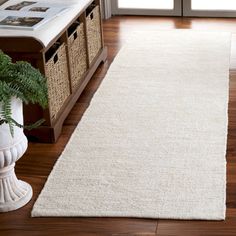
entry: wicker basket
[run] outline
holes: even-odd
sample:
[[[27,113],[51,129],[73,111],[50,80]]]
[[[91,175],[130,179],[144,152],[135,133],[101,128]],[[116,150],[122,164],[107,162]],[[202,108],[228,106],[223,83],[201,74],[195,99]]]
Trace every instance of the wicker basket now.
[[[57,50],[53,55],[47,62],[45,66],[45,74],[47,78],[48,91],[50,116],[52,121],[56,119],[58,113],[66,100],[70,94],[69,75],[68,71],[67,56],[65,44],[63,43]]]
[[[71,69],[71,84],[72,90],[75,90],[78,86],[82,80],[84,74],[87,70],[87,58],[86,45],[84,29],[84,24],[80,23],[74,32],[69,36],[68,41],[69,56]]]
[[[102,46],[101,35],[100,15],[100,11],[99,6],[97,6],[87,15],[86,19],[87,29],[88,45],[89,63],[91,64],[93,60],[97,55]]]

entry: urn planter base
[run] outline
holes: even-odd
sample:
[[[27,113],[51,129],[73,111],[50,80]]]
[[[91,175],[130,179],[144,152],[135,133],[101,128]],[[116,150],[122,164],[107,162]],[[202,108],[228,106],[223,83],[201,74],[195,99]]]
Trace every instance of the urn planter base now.
[[[15,210],[22,207],[29,202],[32,197],[32,189],[30,185],[24,181],[18,180],[15,174],[14,169],[15,164],[11,164],[13,165],[4,168],[0,170],[0,212],[6,212],[10,211]]]

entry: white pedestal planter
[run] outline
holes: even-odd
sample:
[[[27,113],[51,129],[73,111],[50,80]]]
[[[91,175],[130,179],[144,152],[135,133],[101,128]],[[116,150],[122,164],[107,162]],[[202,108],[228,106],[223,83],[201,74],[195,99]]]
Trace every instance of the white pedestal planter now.
[[[14,130],[14,137],[11,136],[8,124],[0,125],[0,212],[5,212],[15,210],[23,206],[31,200],[32,196],[32,189],[30,185],[24,182],[17,179],[14,169],[15,163],[24,153],[26,151],[28,144],[27,138],[25,136],[22,129],[15,127]],[[22,102],[18,99],[13,98],[11,103],[12,109],[12,117],[18,122],[22,124],[23,123],[23,119]],[[0,104],[0,110],[2,109]]]

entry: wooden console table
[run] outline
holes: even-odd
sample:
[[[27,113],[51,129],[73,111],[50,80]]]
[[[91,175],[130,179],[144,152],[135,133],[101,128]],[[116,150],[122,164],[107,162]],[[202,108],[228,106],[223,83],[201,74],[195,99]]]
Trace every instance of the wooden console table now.
[[[0,29],[0,49],[12,57],[14,61],[23,60],[30,62],[33,66],[37,68],[45,75],[47,79],[49,98],[49,108],[44,110],[36,105],[28,105],[24,107],[24,120],[25,124],[34,122],[41,118],[45,119],[44,125],[34,130],[25,131],[26,135],[34,137],[38,142],[56,142],[61,132],[63,123],[66,118],[100,63],[105,61],[107,56],[107,50],[104,46],[103,40],[100,1],[98,0],[79,0],[71,9],[34,31],[28,31]]]

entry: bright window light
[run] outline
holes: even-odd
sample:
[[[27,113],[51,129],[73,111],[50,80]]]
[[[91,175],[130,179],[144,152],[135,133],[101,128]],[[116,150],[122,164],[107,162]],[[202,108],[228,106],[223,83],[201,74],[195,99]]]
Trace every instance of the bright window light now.
[[[174,9],[174,0],[118,0],[118,8],[135,9],[167,9],[169,10]]]
[[[229,10],[236,10],[236,0],[192,0],[191,2],[192,10]]]

